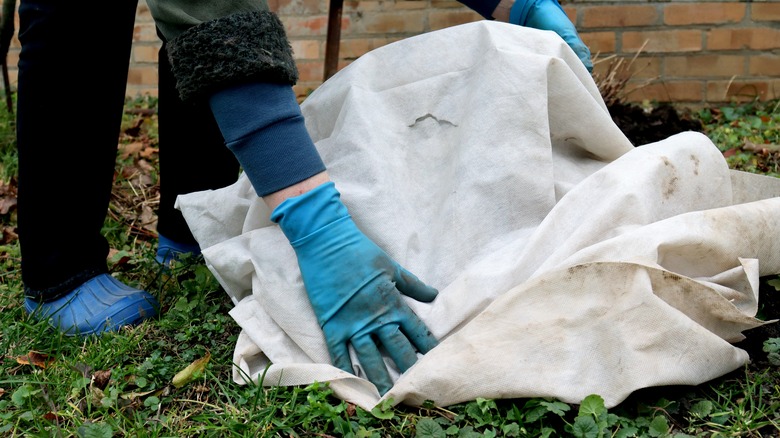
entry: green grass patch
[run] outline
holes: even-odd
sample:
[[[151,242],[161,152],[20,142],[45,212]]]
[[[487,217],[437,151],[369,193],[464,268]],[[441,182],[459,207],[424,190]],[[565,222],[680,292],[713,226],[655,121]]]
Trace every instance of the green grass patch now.
[[[760,366],[751,365],[697,387],[653,388],[636,392],[618,407],[608,410],[596,393],[575,405],[549,399],[476,400],[444,408],[428,404],[418,408],[381,406],[369,412],[336,398],[325,383],[298,387],[267,387],[232,383],[232,354],[240,329],[228,314],[233,304],[206,267],[197,259],[185,260],[166,273],[154,262],[154,236],[138,222],[140,199],[153,199],[156,169],[146,171],[150,182],[143,186],[128,169],[138,166],[139,151],[118,160],[114,199],[103,229],[112,244],[111,267],[121,280],[152,292],[162,303],[160,318],[113,334],[85,339],[69,338],[50,331],[46,323],[33,321],[24,312],[18,245],[11,232],[16,224],[13,209],[3,216],[4,241],[0,247],[0,346],[4,357],[0,371],[0,436],[116,437],[121,436],[154,437],[331,437],[601,437],[776,436],[780,419],[780,339],[771,339],[764,345],[770,361]],[[780,143],[778,101],[728,105],[698,111],[708,136],[717,144],[733,168],[778,176],[775,147]],[[156,166],[156,99],[128,100],[120,141],[123,145],[142,143],[143,159]],[[13,117],[0,109],[0,178],[11,186],[17,172]]]

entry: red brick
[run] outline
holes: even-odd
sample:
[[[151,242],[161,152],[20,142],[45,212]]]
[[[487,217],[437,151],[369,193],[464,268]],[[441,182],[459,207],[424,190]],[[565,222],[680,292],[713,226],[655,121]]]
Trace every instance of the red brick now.
[[[667,77],[692,77],[727,78],[737,75],[741,75],[745,74],[745,57],[740,55],[695,55],[691,56],[682,56],[666,57],[663,74]]]
[[[383,2],[382,4],[386,6],[386,10],[402,11],[405,10],[421,10],[427,8],[426,2],[414,0],[411,1],[398,0],[390,2]]]
[[[751,101],[757,98],[764,100],[770,99],[775,97],[768,97],[773,95],[770,87],[770,83],[766,81],[750,81],[736,80],[734,81],[708,81],[706,88],[707,89],[706,100],[710,102],[728,102],[732,100],[743,101],[741,102]]]
[[[135,85],[143,85],[156,86],[158,79],[157,67],[143,66],[141,67],[137,66],[135,67],[131,67],[128,72],[128,84]]]
[[[761,3],[753,2],[751,5],[751,18],[755,21],[780,21],[780,3],[774,2]]]
[[[752,76],[768,76],[777,78],[780,77],[780,55],[776,54],[762,54],[764,55],[752,56],[749,59],[748,75]]]
[[[649,26],[657,23],[659,18],[659,14],[656,6],[644,5],[638,5],[636,6],[629,5],[625,6],[594,6],[586,8],[584,10],[580,27],[585,28],[619,27],[640,26]]]
[[[300,37],[325,36],[327,33],[328,16],[311,16],[309,17],[286,17],[283,22],[285,27],[288,38]],[[348,16],[342,16],[341,25],[341,30],[342,34],[348,30],[351,24]]]
[[[661,60],[656,57],[622,57],[612,56],[604,59],[594,58],[594,77],[605,78],[612,74],[617,80],[624,79],[636,80],[641,79],[645,80],[659,78],[661,70]]]
[[[594,56],[598,53],[604,54],[605,53],[614,53],[616,50],[616,36],[614,32],[580,32],[580,37],[590,50]]]
[[[714,24],[732,23],[740,22],[745,16],[745,3],[735,2],[697,2],[693,3],[673,3],[669,4],[664,7],[664,23],[668,25]]]
[[[141,45],[137,44],[133,46],[131,58],[133,62],[138,63],[157,63],[159,59],[158,55],[160,47],[159,45]]]
[[[715,29],[706,33],[707,44],[707,48],[713,50],[732,50],[747,49],[762,50],[780,48],[780,29],[760,28],[741,28],[737,29]]]
[[[323,80],[324,75],[324,61],[315,60],[313,61],[304,60],[295,62],[298,68],[300,82]]]
[[[664,102],[698,102],[704,99],[704,87],[702,83],[698,81],[666,81],[651,84],[641,83],[630,83],[627,87],[626,96],[626,100],[632,102],[640,102],[646,100]]]
[[[328,3],[323,3],[318,0],[268,0],[268,5],[270,10],[282,16],[285,15],[303,15],[327,13],[328,9]]]
[[[422,33],[425,29],[425,14],[420,11],[408,11],[403,13],[393,12],[380,12],[364,15],[360,18],[356,18],[353,24],[358,29],[363,32],[374,34],[399,33]]]
[[[564,11],[571,22],[576,25],[577,23],[577,12],[576,8],[564,7]]]
[[[429,15],[429,24],[431,30],[437,30],[462,24],[478,21],[483,19],[480,15],[475,12],[467,10],[462,11],[431,11]]]
[[[386,38],[369,38],[367,39],[355,39],[345,40],[341,42],[340,51],[340,58],[351,60],[357,59],[359,57],[370,51],[388,44],[394,40]]]
[[[364,13],[382,10],[382,1],[344,1],[344,12],[347,13],[354,13],[352,12]]]
[[[450,9],[454,8],[461,9],[469,9],[461,3],[457,1],[449,0],[431,0],[430,8],[431,10],[442,9]]]
[[[682,52],[699,51],[702,49],[702,32],[699,30],[669,30],[667,31],[624,32],[622,36],[622,51],[630,53],[635,52],[640,50],[644,53]]]
[[[153,17],[152,19],[151,13],[145,1],[140,1],[137,6],[136,13],[136,22],[153,22]]]
[[[324,43],[317,40],[291,40],[290,42],[293,52],[295,60],[308,60],[324,58]]]
[[[136,23],[134,28],[133,37],[133,42],[155,42],[160,41],[157,35],[156,28],[153,22],[147,23]]]

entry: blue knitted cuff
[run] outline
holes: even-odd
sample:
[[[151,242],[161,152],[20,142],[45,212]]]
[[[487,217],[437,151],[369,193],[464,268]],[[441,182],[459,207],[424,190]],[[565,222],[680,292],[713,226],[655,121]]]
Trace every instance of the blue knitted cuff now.
[[[325,166],[306,129],[302,113],[290,85],[270,83],[250,83],[227,88],[212,95],[208,101],[228,147],[235,155],[258,195],[262,197],[304,180],[325,170]]]

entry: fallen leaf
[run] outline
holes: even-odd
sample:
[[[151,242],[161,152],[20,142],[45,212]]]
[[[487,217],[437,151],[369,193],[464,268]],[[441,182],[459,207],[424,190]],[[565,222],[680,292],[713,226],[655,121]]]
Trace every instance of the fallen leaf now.
[[[55,359],[45,354],[39,353],[34,351],[30,351],[27,355],[22,356],[18,356],[16,359],[17,363],[24,365],[30,365],[37,366],[44,369],[53,363]]]
[[[0,214],[4,215],[8,213],[11,209],[17,205],[17,200],[14,196],[14,198],[6,197],[2,197],[4,198],[0,198]]]
[[[144,149],[145,145],[141,142],[135,142],[127,144],[121,145],[120,144],[121,158],[126,160],[129,156],[137,154]]]
[[[155,154],[159,152],[159,148],[149,147],[145,147],[141,152],[140,150],[139,156],[143,158],[148,158],[146,159],[153,157],[154,155]]]
[[[111,374],[111,370],[99,370],[94,373],[92,377],[92,384],[102,390],[106,388],[110,380]]]
[[[46,420],[50,422],[61,422],[63,419],[55,413],[53,412],[49,412],[45,414],[44,413],[43,418]]]
[[[189,383],[196,378],[200,376],[210,360],[210,353],[205,353],[207,354],[203,357],[194,361],[184,369],[176,374],[172,380],[173,387],[179,388]]]

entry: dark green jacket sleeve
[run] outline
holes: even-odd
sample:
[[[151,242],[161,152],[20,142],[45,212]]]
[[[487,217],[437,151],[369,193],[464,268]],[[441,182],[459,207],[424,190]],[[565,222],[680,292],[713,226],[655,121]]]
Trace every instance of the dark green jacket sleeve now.
[[[231,86],[254,82],[286,84],[294,85],[298,78],[298,72],[283,25],[277,16],[269,10],[266,1],[233,0],[217,1],[146,0],[157,26],[168,43],[168,53],[180,96],[185,101],[207,97],[214,92]]]

